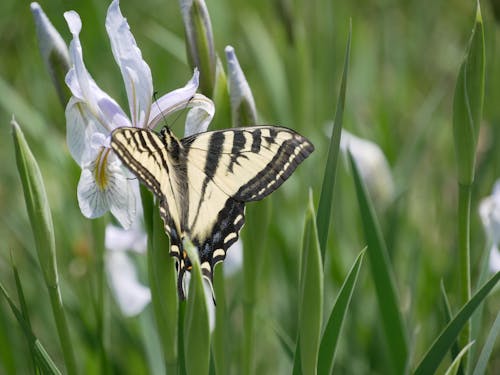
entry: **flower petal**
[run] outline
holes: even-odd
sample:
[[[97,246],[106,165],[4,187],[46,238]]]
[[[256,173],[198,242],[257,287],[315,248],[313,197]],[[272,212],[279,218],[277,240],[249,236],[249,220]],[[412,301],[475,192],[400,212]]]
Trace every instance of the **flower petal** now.
[[[106,252],[106,269],[109,283],[118,304],[122,312],[126,316],[134,316],[140,313],[151,301],[151,294],[150,289],[141,284],[137,278],[137,273],[133,263],[129,257],[124,252],[112,251]]]
[[[73,65],[66,77],[66,83],[75,98],[84,103],[88,106],[88,110],[99,123],[108,133],[118,126],[130,126],[130,121],[117,103],[112,98],[99,88],[85,67],[79,35],[82,25],[79,15],[73,11],[69,11],[64,14],[70,30],[73,36],[69,49],[71,58]]]
[[[381,148],[374,142],[358,137],[343,129],[340,142],[340,148],[344,154],[349,150],[354,158],[358,166],[369,191],[372,195],[374,200],[384,207],[388,205],[394,197],[395,191],[394,182],[389,164]]]
[[[482,222],[483,226],[488,237],[492,243],[496,245],[500,243],[500,192],[497,187],[499,182],[497,182],[494,187],[492,195],[482,199],[479,208],[479,212]]]
[[[255,124],[257,117],[257,113],[254,98],[249,85],[241,68],[233,47],[227,45],[225,49],[229,78],[228,80],[231,104],[233,123],[233,127]]]
[[[226,258],[224,262],[224,276],[229,277],[236,273],[242,268],[243,260],[243,244],[240,238],[232,245],[231,245],[227,252]]]
[[[490,251],[489,263],[489,267],[492,272],[496,272],[500,271],[500,252],[497,246],[493,246]]]
[[[114,160],[114,154],[110,154],[106,160],[95,160],[89,165],[83,168],[77,190],[79,205],[83,215],[89,218],[96,218],[102,216],[106,211],[110,210],[113,215],[125,229],[130,227],[135,217],[135,196],[131,183],[126,174],[122,169],[118,160]],[[96,181],[96,176],[100,177],[100,181]]]
[[[194,96],[198,88],[199,80],[199,72],[195,69],[193,76],[189,82],[183,87],[170,92],[160,97],[152,107],[148,122],[148,128],[153,129],[168,115],[177,110],[184,108],[187,104]]]
[[[208,98],[200,94],[195,94],[195,95],[188,105],[191,108],[188,113],[186,117],[185,128],[185,132],[184,136],[187,136],[207,131],[208,126],[213,118],[215,111],[215,107],[212,101]]]
[[[153,92],[153,87],[151,71],[146,62],[142,59],[142,55],[131,32],[128,23],[121,13],[118,0],[114,0],[109,7],[106,20],[106,28],[109,36],[114,57],[120,68],[125,84],[131,113],[132,125],[139,127],[145,127],[149,116]]]

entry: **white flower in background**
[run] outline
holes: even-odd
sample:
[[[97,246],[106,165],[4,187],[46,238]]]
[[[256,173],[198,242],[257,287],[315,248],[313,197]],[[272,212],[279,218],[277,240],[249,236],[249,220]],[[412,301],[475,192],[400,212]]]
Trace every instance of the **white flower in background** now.
[[[79,35],[82,25],[79,15],[75,11],[66,12],[65,17],[73,37],[70,47],[70,55],[72,66],[66,77],[66,84],[70,88],[72,96],[66,107],[67,137],[68,147],[72,156],[82,169],[77,191],[79,206],[85,217],[94,218],[101,216],[109,210],[124,228],[130,227],[135,216],[136,201],[132,186],[138,182],[129,178],[129,174],[109,146],[110,134],[115,128],[129,126],[148,128],[152,129],[166,116],[172,112],[189,106],[194,108],[188,113],[188,118],[199,126],[210,121],[213,116],[213,105],[210,100],[196,93],[199,75],[197,71],[185,87],[162,96],[152,108],[153,87],[151,72],[148,65],[144,61],[126,20],[121,13],[118,0],[114,0],[110,5],[106,19],[106,27],[115,61],[120,68],[128,97],[130,116],[126,115],[117,102],[99,88],[85,67]]]
[[[381,148],[374,142],[358,137],[343,129],[342,130],[340,144],[340,148],[345,155],[349,149],[350,151],[359,169],[359,170],[373,200],[380,203],[382,207],[386,207],[391,202],[394,197],[395,188],[393,179],[389,164]]]
[[[500,243],[500,178],[495,184],[491,195],[483,199],[480,204],[479,211],[483,226],[487,235],[488,240],[491,244],[489,263],[490,270],[494,272],[500,271],[500,252],[498,246]]]

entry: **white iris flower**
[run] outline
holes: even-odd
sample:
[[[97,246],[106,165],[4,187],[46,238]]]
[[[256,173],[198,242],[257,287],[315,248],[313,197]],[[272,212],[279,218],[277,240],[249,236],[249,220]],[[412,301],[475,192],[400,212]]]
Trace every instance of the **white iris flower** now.
[[[77,191],[79,205],[83,215],[89,218],[100,217],[109,210],[124,228],[129,228],[136,216],[136,197],[133,186],[137,181],[131,177],[109,146],[111,132],[116,128],[133,126],[152,129],[166,116],[174,111],[188,107],[192,108],[187,116],[187,126],[198,131],[205,131],[214,113],[214,107],[210,99],[196,93],[199,75],[197,71],[185,86],[163,96],[152,106],[153,85],[150,68],[144,60],[133,36],[126,20],[121,13],[118,0],[114,0],[109,7],[106,19],[106,27],[115,60],[120,69],[127,93],[129,108],[129,117],[122,109],[116,101],[100,89],[85,67],[79,35],[82,25],[79,15],[74,11],[65,12],[65,18],[73,37],[70,46],[70,55],[72,66],[66,77],[66,83],[73,94],[66,107],[67,135],[67,143],[72,156],[82,169]]]
[[[496,272],[500,270],[500,252],[498,247],[500,243],[500,179],[494,184],[492,195],[485,198],[480,202],[479,212],[482,222],[484,228],[491,246],[489,261],[489,267],[492,272]]]

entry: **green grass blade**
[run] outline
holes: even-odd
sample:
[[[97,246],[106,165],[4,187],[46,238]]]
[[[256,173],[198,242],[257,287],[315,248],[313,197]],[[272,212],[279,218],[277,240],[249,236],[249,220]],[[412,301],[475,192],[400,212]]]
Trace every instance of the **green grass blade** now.
[[[445,373],[445,375],[456,375],[461,369],[462,368],[461,363],[462,358],[469,350],[474,343],[472,342],[467,345],[455,356],[453,361],[448,368]]]
[[[383,329],[389,350],[389,356],[392,360],[391,364],[395,373],[400,374],[404,373],[407,365],[408,355],[408,345],[402,315],[399,307],[399,303],[392,270],[387,251],[373,207],[364,183],[361,178],[359,171],[353,156],[348,153],[355,184],[362,222],[368,248],[368,255],[371,272],[374,282]]]
[[[301,270],[299,304],[299,332],[302,374],[313,374],[317,372],[317,367],[322,320],[323,302],[323,272],[321,256],[321,252],[317,235],[317,230],[312,195],[310,190],[309,203],[306,213],[306,217],[303,235],[303,243],[301,261]]]
[[[272,328],[282,347],[288,359],[293,361],[294,357],[294,344],[290,336],[285,331],[282,327],[279,326],[278,322],[274,322],[274,324],[272,324]]]
[[[189,240],[184,240],[184,247],[192,263],[191,278],[189,289],[189,293],[187,297],[184,327],[184,345],[186,373],[189,375],[208,374],[210,361],[210,335],[208,309],[203,283],[199,260],[197,258],[197,250]]]
[[[162,352],[167,370],[173,371],[177,369],[178,361],[178,348],[177,343],[178,328],[177,324],[178,316],[178,297],[177,293],[174,260],[169,254],[169,241],[164,229],[163,221],[160,217],[158,210],[153,204],[153,199],[151,193],[141,186],[141,193],[144,210],[145,226],[148,233],[148,273],[153,309],[159,336],[162,346]]]
[[[500,333],[500,312],[499,312],[491,328],[485,343],[479,357],[473,372],[473,375],[482,375],[486,373],[486,369],[488,364],[488,361],[490,357],[494,347],[496,339]]]
[[[460,331],[473,313],[500,279],[500,272],[497,272],[490,280],[485,283],[461,309],[454,318],[443,330],[434,342],[415,370],[414,374],[419,375],[430,374],[435,372],[445,355],[459,335]]]
[[[214,366],[218,375],[224,375],[228,373],[229,367],[227,362],[226,349],[229,340],[227,328],[228,322],[228,318],[226,302],[224,279],[224,264],[220,263],[214,270],[214,287],[215,297],[217,304],[215,311],[215,325],[213,333],[212,355]]]
[[[27,329],[32,333],[32,328],[26,303],[22,286],[16,266],[12,264],[18,298],[20,306],[20,310],[23,318],[26,323]],[[36,362],[35,349],[33,344],[34,343],[30,341],[29,349],[34,368],[36,368]]]
[[[60,375],[61,373],[43,346],[33,333],[28,322],[24,319],[23,314],[16,306],[4,287],[0,282],[0,290],[4,296],[23,331],[29,343],[35,354],[35,361],[42,374],[53,375]]]
[[[300,336],[297,337],[295,356],[294,354],[294,358],[292,374],[293,375],[302,375],[302,365],[301,360],[300,341]]]
[[[360,252],[346,278],[340,290],[332,310],[321,341],[318,362],[318,373],[323,374],[332,373],[336,349],[342,326],[344,320],[348,309],[357,280],[365,252],[365,250]]]
[[[322,259],[325,259],[325,250],[329,231],[335,181],[338,159],[345,101],[350,56],[352,25],[350,21],[342,78],[335,116],[330,142],[321,191],[316,220],[317,221],[319,242],[321,250]]]
[[[453,316],[447,295],[447,294],[443,281],[441,280],[440,286],[442,298],[443,298],[443,305],[446,318],[446,324],[447,324],[451,321]],[[452,359],[457,358],[460,352],[459,346],[457,341],[455,341],[450,349]],[[461,365],[457,370],[460,375],[463,375],[463,369]]]
[[[18,124],[13,119],[11,123],[16,156],[17,167],[22,183],[26,206],[35,241],[38,258],[50,299],[53,314],[68,375],[77,374],[76,363],[71,338],[61,297],[56,259],[56,250],[54,230],[50,208],[42,176],[36,160]]]

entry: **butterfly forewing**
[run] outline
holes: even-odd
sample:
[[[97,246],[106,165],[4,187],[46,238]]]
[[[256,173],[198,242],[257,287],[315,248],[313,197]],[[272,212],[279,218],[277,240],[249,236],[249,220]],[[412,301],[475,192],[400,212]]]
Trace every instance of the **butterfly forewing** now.
[[[203,133],[183,139],[182,141],[187,150],[188,164],[200,166],[206,164],[211,159],[215,161],[208,170],[213,171],[205,178],[206,182],[210,179],[229,196],[241,201],[252,201],[262,199],[281,185],[291,174],[302,160],[306,158],[314,149],[311,143],[306,139],[290,129],[268,126],[258,126]]]

